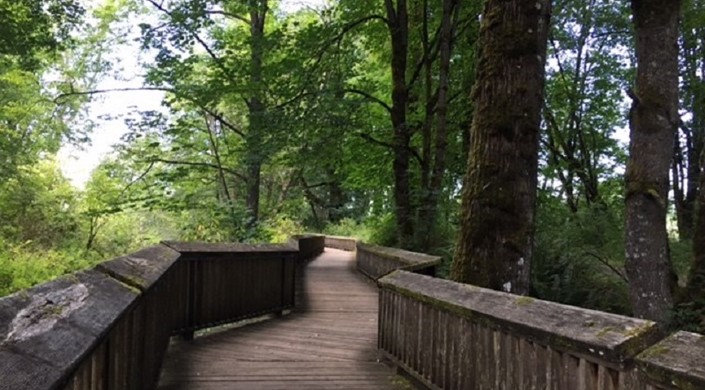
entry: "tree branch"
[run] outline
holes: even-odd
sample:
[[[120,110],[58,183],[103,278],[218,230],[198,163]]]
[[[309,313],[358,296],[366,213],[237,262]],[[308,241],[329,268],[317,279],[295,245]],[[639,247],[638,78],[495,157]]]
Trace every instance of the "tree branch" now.
[[[365,140],[377,145],[392,149],[392,150],[395,149],[395,145],[379,140],[370,135],[366,133],[360,132],[355,132],[356,135]]]
[[[390,113],[392,112],[392,108],[386,103],[380,99],[364,91],[356,89],[344,89],[343,91],[344,93],[348,93],[357,94],[362,96],[369,100],[378,104],[384,108],[384,109]]]
[[[211,15],[219,15],[227,17],[238,20],[249,25],[251,22],[250,20],[240,15],[231,13],[225,11],[219,10],[209,10],[211,11],[206,11],[206,14]]]
[[[599,262],[607,267],[626,283],[629,284],[629,281],[626,275],[623,274],[623,273],[613,266],[606,260],[596,254],[592,253],[593,252],[586,251],[585,254],[595,259]]]
[[[356,135],[374,144],[384,147],[389,148],[393,150],[397,148],[397,146],[393,144],[383,141],[377,139],[370,135],[366,133],[360,132],[355,132]],[[417,151],[409,146],[405,147],[420,164],[424,161]]]
[[[237,84],[236,80],[232,78],[231,74],[223,64],[221,60],[215,53],[198,34],[196,31],[190,31],[192,36],[200,45],[213,60],[219,68],[223,71],[225,75],[234,85]],[[146,0],[151,4],[160,11],[168,16],[173,19],[173,13],[164,7],[160,4],[153,0]]]
[[[223,115],[216,112],[208,108],[203,104],[197,101],[195,98],[189,97],[173,88],[159,87],[130,87],[126,88],[107,89],[86,91],[74,91],[57,95],[54,99],[54,103],[60,104],[62,99],[72,96],[92,95],[116,92],[152,91],[166,92],[171,93],[177,97],[193,103],[199,108],[220,121],[223,125],[231,130],[238,135],[244,138],[245,136],[244,132],[236,126],[225,119]]]
[[[336,43],[340,43],[340,41],[345,35],[347,33],[356,27],[369,21],[375,20],[379,20],[383,22],[389,27],[389,20],[383,16],[375,14],[374,15],[370,15],[344,25],[338,34],[328,40],[323,44],[315,55],[315,59],[306,74],[307,74],[306,81],[303,85],[307,85],[310,83],[312,75],[316,74],[315,70],[323,60],[323,58],[329,47]],[[281,108],[298,100],[306,96],[315,94],[310,92],[305,92],[305,86],[302,91],[291,99],[275,107],[276,108]]]
[[[245,176],[234,170],[227,168],[219,166],[215,164],[204,162],[198,162],[184,161],[156,158],[144,161],[147,162],[155,163],[157,162],[174,165],[183,165],[188,166],[203,167],[217,170],[221,170],[241,179],[245,181],[248,179]]]

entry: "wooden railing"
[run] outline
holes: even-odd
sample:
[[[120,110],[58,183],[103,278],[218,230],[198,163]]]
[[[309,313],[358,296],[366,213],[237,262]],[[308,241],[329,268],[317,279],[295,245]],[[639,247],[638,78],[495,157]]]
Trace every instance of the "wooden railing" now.
[[[379,346],[381,353],[421,385],[434,389],[644,389],[705,389],[705,336],[681,331],[664,339],[654,322],[593,311],[465,285],[420,274],[431,273],[440,258],[363,244],[345,237],[296,236],[288,246],[249,246],[237,244],[204,244],[167,242],[36,287],[0,299],[0,390],[49,389],[155,389],[170,337],[180,335],[190,338],[195,330],[287,310],[293,307],[296,262],[321,254],[324,245],[345,250],[357,250],[358,269],[379,282]]]
[[[646,390],[661,389],[705,389],[705,336],[681,331],[666,338],[654,322],[558,304],[457,283],[403,270],[411,260],[401,261],[399,269],[378,280],[380,292],[378,345],[381,353],[421,386],[433,389],[546,389],[569,390],[594,389]],[[385,273],[391,265],[387,256],[376,257],[365,254],[366,246],[358,244],[358,261],[365,272],[372,275]],[[375,253],[403,253],[389,248],[374,248]],[[419,259],[419,254],[405,255],[412,259]]]
[[[324,236],[325,242],[325,247],[348,251],[356,251],[356,245],[358,241],[354,238],[349,237],[333,236],[329,236]]]
[[[325,236],[319,235],[306,234],[304,235],[295,235],[290,238],[289,245],[297,249],[299,253],[299,257],[301,260],[312,259],[322,253],[325,246],[326,238]]]
[[[372,279],[376,280],[395,270],[405,270],[417,273],[431,276],[435,276],[436,268],[441,263],[441,257],[426,255],[428,254],[417,253],[395,248],[385,247],[366,244],[359,242],[357,244],[357,267],[360,272]]]
[[[303,236],[295,239],[296,247],[277,245],[251,246],[236,244],[206,244],[169,242],[103,263],[95,267],[0,299],[0,390],[83,389],[152,389],[156,387],[163,358],[171,336],[180,334],[190,338],[195,330],[291,309],[294,305],[295,261],[310,256],[314,256],[324,251],[321,237]]]

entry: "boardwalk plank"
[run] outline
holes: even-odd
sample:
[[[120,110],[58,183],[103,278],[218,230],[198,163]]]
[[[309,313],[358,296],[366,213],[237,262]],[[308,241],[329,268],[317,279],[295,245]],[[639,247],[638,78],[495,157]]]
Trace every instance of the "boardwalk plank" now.
[[[327,248],[326,252],[301,271],[297,283],[297,309],[287,316],[199,337],[190,342],[176,341],[171,347],[166,358],[159,389],[166,390],[310,389],[394,389],[395,376],[391,368],[377,361],[377,290],[375,285],[356,272],[352,253]]]

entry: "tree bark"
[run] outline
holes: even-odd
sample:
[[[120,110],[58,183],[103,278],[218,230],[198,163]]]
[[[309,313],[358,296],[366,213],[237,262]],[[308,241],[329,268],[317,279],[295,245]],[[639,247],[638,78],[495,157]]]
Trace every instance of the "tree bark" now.
[[[524,1],[518,0],[488,0],[485,5],[479,39],[479,52],[476,83],[473,89],[474,112],[471,136],[471,147],[461,205],[461,226],[450,277],[457,281],[519,294],[527,294],[529,290],[529,272],[532,255],[537,180],[539,131],[544,84],[544,70],[551,5],[551,0]]]
[[[414,214],[411,196],[409,172],[410,162],[410,148],[411,132],[407,123],[407,113],[409,94],[406,78],[408,47],[408,13],[406,0],[397,0],[395,5],[393,0],[385,0],[386,8],[392,47],[391,71],[393,84],[391,118],[394,134],[393,150],[394,156],[393,162],[395,211],[398,245],[403,248],[408,248],[412,245],[414,234]]]
[[[692,1],[684,4],[684,20],[681,27],[682,74],[683,108],[693,115],[688,125],[683,124],[680,129],[685,139],[684,146],[680,143],[677,134],[674,148],[673,179],[674,200],[680,240],[686,240],[694,238],[694,227],[696,216],[695,205],[699,196],[701,168],[700,161],[704,143],[705,123],[705,86],[703,81],[705,68],[705,29],[693,15],[703,4],[699,1]]]
[[[688,302],[692,302],[701,307],[705,304],[705,239],[695,239],[693,242],[693,256],[687,284],[685,291],[686,295],[682,301]],[[705,191],[700,191],[698,195],[694,231],[694,237],[705,237]],[[704,188],[705,182],[705,170],[701,170],[700,177],[700,188]],[[701,160],[701,167],[705,167],[705,153],[703,153]]]
[[[264,34],[265,19],[268,6],[266,0],[250,0],[250,30],[251,34],[250,41],[251,58],[250,69],[250,95],[248,101],[248,112],[249,130],[245,137],[247,145],[246,157],[247,175],[247,192],[246,205],[251,217],[250,224],[256,223],[259,218],[261,171],[262,165],[265,158],[262,141],[265,130],[265,120],[266,108],[261,93],[263,76]]]
[[[430,183],[427,179],[427,185],[424,189],[421,207],[419,209],[419,236],[420,250],[425,252],[430,249],[436,222],[439,198],[443,187],[443,179],[445,175],[447,145],[448,141],[448,123],[447,118],[449,95],[449,85],[453,30],[453,17],[457,4],[457,0],[443,0],[440,40],[439,87],[436,110],[436,128],[433,154],[434,158],[430,176]],[[430,161],[430,152],[428,157]]]
[[[675,285],[670,260],[668,237],[666,227],[666,216],[668,203],[669,173],[675,133],[679,122],[678,109],[678,20],[681,0],[631,0],[636,37],[637,75],[630,116],[630,153],[625,177],[626,185],[626,226],[625,231],[626,269],[630,282],[630,296],[635,316],[658,321],[667,321],[673,303],[672,290]]]

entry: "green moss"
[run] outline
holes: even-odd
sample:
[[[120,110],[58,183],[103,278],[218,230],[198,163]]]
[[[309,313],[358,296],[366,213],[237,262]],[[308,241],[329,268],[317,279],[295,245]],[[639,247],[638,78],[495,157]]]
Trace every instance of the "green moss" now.
[[[647,324],[629,329],[624,329],[626,330],[622,333],[627,337],[631,338],[633,337],[637,337],[647,333],[652,329],[652,324],[648,323]]]
[[[48,305],[44,307],[46,312],[46,314],[53,315],[59,317],[63,313],[64,309],[62,306],[54,305]]]
[[[65,277],[66,280],[72,283],[76,284],[80,283],[80,280],[75,272],[66,276]]]
[[[649,365],[644,371],[651,381],[665,386],[663,388],[674,388],[682,390],[694,390],[701,389],[701,387],[697,387],[692,383],[686,379],[684,379],[678,375],[662,368]]]
[[[697,388],[691,383],[683,380],[679,378],[672,378],[674,379],[670,382],[674,384],[676,384],[675,385],[677,389],[686,390],[697,390]]]
[[[130,285],[132,286],[139,291],[141,291],[141,289],[144,285],[144,280],[135,276],[128,275],[122,277],[125,279],[125,283]]]
[[[121,280],[116,278],[112,278],[127,289],[134,293],[136,295],[141,295],[142,293],[142,291],[140,289],[129,283],[124,282]]]
[[[535,300],[534,298],[527,296],[520,296],[522,297],[518,297],[515,301],[515,304],[522,306],[528,305],[534,302]]]
[[[414,386],[408,381],[404,378],[398,375],[391,378],[392,385],[395,390],[414,390]]]
[[[610,332],[614,332],[615,330],[613,327],[609,326],[607,326],[599,331],[595,336],[599,338],[603,338],[604,337]]]
[[[661,356],[670,352],[670,349],[662,345],[656,345],[646,350],[641,354],[641,358],[648,359],[648,358],[657,357]]]

